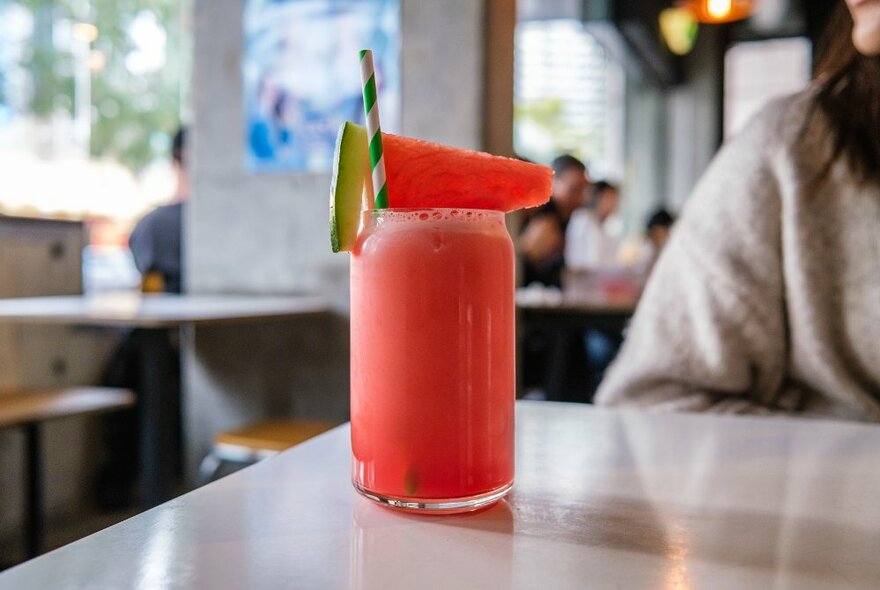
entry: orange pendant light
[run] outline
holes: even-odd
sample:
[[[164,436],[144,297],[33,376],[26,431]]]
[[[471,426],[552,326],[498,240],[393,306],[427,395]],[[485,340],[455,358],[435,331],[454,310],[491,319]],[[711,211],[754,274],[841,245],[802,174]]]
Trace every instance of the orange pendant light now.
[[[729,23],[747,18],[753,13],[755,0],[682,0],[676,4],[681,8],[685,8],[693,12],[696,18],[700,23],[713,24]]]

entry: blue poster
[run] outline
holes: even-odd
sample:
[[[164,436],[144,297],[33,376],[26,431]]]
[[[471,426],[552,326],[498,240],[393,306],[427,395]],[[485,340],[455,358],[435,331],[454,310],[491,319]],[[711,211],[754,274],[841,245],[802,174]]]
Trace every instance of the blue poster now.
[[[347,120],[364,123],[358,50],[373,49],[378,87],[378,100],[383,130],[393,131],[398,127],[400,108],[400,9],[398,0],[246,0],[244,14],[243,80],[246,133],[246,164],[250,170],[325,173],[330,171],[337,130],[342,122]]]

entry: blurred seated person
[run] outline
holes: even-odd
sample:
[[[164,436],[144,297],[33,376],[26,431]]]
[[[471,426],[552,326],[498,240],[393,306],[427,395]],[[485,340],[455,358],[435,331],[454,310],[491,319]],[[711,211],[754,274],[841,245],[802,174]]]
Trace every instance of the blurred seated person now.
[[[739,134],[724,145],[696,187],[651,277],[621,352],[596,397],[602,404],[666,410],[810,416],[880,422],[880,167],[880,15],[876,2],[859,3],[849,0],[849,12],[841,1],[825,34],[826,48],[812,84],[804,91],[769,103]]]
[[[147,292],[181,293],[183,280],[181,247],[183,210],[189,195],[189,180],[185,162],[186,129],[181,127],[174,136],[172,143],[172,164],[176,177],[176,189],[170,203],[160,206],[141,219],[132,231],[129,242],[135,264],[142,277],[142,291]]]
[[[584,203],[589,183],[585,165],[572,155],[562,155],[553,160],[551,166],[554,172],[550,202],[526,212],[524,222],[516,239],[517,251],[521,258],[524,286],[538,284],[550,287],[561,287],[561,277],[565,262],[565,232],[572,212]],[[522,372],[524,385],[547,387],[547,367],[552,365],[552,356],[555,350],[567,355],[572,346],[580,346],[580,336],[557,330],[551,331],[539,329],[528,331],[523,338],[523,355]],[[583,388],[575,388],[579,393]]]
[[[142,293],[180,293],[182,285],[181,245],[183,208],[190,192],[185,160],[186,130],[180,127],[173,138],[171,157],[177,180],[175,192],[170,203],[159,207],[140,220],[131,234],[129,243],[136,266],[142,275]],[[130,505],[134,498],[133,487],[138,471],[138,437],[141,421],[136,408],[102,420],[106,450],[96,476],[95,489],[99,506],[108,509],[117,509]],[[102,385],[129,388],[139,393],[144,376],[141,361],[141,330],[128,331],[103,371]],[[179,404],[180,384],[179,347],[174,334],[169,334],[169,338],[159,350],[173,374],[170,385]],[[180,471],[182,463],[179,457],[165,459],[176,461],[175,468]],[[175,425],[179,438],[179,420]]]
[[[646,233],[650,244],[658,255],[667,242],[674,222],[674,218],[666,209],[661,208],[650,216],[646,225]]]
[[[637,265],[638,270],[646,274],[650,272],[667,242],[675,220],[673,216],[664,208],[661,208],[649,216],[646,226],[646,239],[643,243],[639,253],[639,259]]]
[[[599,181],[593,186],[591,198],[587,207],[582,207],[573,212],[566,231],[565,244],[565,260],[567,268],[574,270],[595,270],[619,267],[618,252],[620,248],[619,232],[615,225],[620,199],[618,187],[606,181]]]
[[[524,277],[523,284],[540,283],[549,286],[561,287],[561,272],[565,265],[565,243],[566,229],[573,212],[583,204],[589,183],[585,165],[578,159],[570,155],[562,155],[553,160],[551,166],[554,172],[551,198],[547,203],[530,212],[528,210],[517,240],[517,248],[522,258]]]
[[[588,271],[569,275],[573,289],[593,291],[597,288],[604,294],[609,294],[620,280],[616,275],[623,270],[619,260],[620,241],[615,215],[619,207],[620,196],[618,187],[606,181],[599,181],[593,186],[588,204],[573,212],[566,234],[565,257],[567,271]],[[622,341],[622,334],[618,332],[592,329],[584,332],[583,339],[589,378],[589,400],[596,390],[606,370],[618,352]]]

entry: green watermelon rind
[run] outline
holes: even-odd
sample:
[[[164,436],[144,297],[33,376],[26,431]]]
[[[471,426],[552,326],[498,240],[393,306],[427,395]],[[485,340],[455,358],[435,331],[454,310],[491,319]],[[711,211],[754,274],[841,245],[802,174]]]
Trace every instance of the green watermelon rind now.
[[[334,253],[352,250],[356,240],[362,206],[362,197],[365,184],[370,177],[369,151],[366,128],[350,122],[344,122],[340,127],[336,141],[329,203],[331,248]]]

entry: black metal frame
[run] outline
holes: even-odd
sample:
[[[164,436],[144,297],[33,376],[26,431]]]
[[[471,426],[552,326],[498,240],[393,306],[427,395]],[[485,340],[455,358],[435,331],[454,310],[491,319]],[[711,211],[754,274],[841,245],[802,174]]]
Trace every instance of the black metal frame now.
[[[44,495],[42,465],[42,448],[39,425],[35,423],[27,423],[22,426],[25,437],[24,459],[25,458],[27,474],[25,484],[25,512],[24,516],[25,548],[26,558],[30,559],[39,555],[43,542],[43,499]]]
[[[172,498],[177,463],[176,427],[180,412],[179,401],[169,382],[173,368],[167,354],[169,331],[165,328],[139,329],[140,365],[141,369],[139,394],[140,418],[140,458],[142,485],[141,505],[145,510]]]

